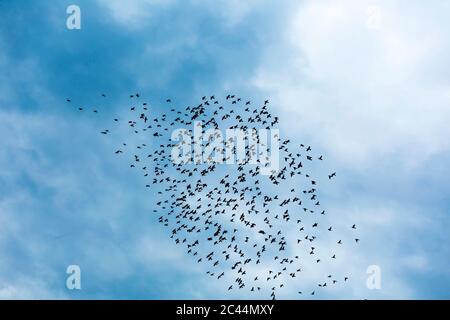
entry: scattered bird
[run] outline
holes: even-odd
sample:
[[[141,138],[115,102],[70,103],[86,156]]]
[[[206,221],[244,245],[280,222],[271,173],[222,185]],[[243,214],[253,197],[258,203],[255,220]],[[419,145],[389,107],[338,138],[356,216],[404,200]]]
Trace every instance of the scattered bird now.
[[[312,147],[302,143],[298,149],[289,139],[283,140],[278,135],[280,167],[266,175],[260,174],[266,163],[260,159],[261,148],[269,148],[255,132],[257,128],[271,129],[276,128],[280,120],[269,111],[269,99],[262,104],[244,100],[233,94],[227,94],[223,102],[214,95],[204,95],[197,105],[170,109],[162,113],[150,112],[146,102],[137,104],[140,93],[130,94],[131,104],[128,119],[112,118],[113,127],[100,132],[106,136],[122,125],[128,126],[133,135],[137,134],[152,142],[135,145],[120,141],[121,149],[116,149],[115,154],[129,160],[129,167],[144,178],[144,185],[155,199],[154,213],[158,222],[165,228],[173,241],[198,263],[207,266],[206,274],[222,281],[230,281],[228,290],[247,290],[252,293],[267,289],[274,300],[277,291],[292,283],[291,279],[301,278],[304,268],[304,260],[311,257],[309,267],[314,268],[316,263],[326,264],[330,256],[334,261],[337,254],[326,255],[325,249],[319,247],[321,232],[336,232],[328,221],[318,222],[325,215],[317,188],[322,180],[312,177],[308,164],[316,160],[323,161],[323,155],[314,155]],[[233,142],[225,140],[221,151],[227,150],[231,153],[223,152],[223,157],[213,159],[211,155],[194,154],[192,160],[196,166],[172,161],[172,151],[183,147],[183,143],[175,144],[170,138],[174,130],[184,126],[191,134],[196,121],[202,121],[202,134],[208,129],[233,128],[250,132],[252,138],[260,144],[259,149],[245,148],[244,159],[234,165],[219,169],[219,164],[227,161],[227,157],[238,156]],[[337,284],[337,280],[329,274],[325,283],[323,279],[318,284],[321,290]],[[202,148],[211,147],[213,139],[205,139],[201,143]],[[285,231],[290,226],[295,227],[297,231],[293,238]],[[342,240],[332,240],[334,245],[342,245]],[[328,175],[328,181],[337,176],[334,172]],[[303,252],[294,257],[291,252]],[[171,99],[167,98],[165,103],[172,103]],[[253,267],[260,264],[266,268]],[[357,229],[354,223],[351,229]],[[100,108],[93,111],[99,113]],[[315,289],[311,295],[317,294]]]

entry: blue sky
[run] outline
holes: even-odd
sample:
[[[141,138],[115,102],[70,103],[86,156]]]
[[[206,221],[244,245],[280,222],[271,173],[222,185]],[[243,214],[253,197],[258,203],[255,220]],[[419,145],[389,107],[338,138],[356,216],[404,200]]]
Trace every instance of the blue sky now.
[[[66,299],[89,298],[250,298],[244,293],[228,294],[226,284],[208,279],[201,268],[170,240],[151,214],[155,202],[141,186],[141,181],[126,169],[127,164],[112,156],[113,143],[97,133],[106,124],[103,119],[76,113],[64,101],[69,96],[80,105],[98,104],[106,114],[120,113],[129,93],[141,92],[159,109],[168,96],[181,106],[192,104],[204,95],[233,92],[253,100],[270,99],[272,111],[280,116],[280,130],[286,137],[310,144],[326,156],[328,165],[339,173],[336,183],[324,190],[323,199],[338,224],[357,223],[363,240],[360,248],[348,252],[338,268],[352,273],[352,283],[323,294],[320,298],[381,299],[409,299],[450,298],[450,182],[450,126],[450,65],[448,58],[450,39],[449,4],[444,1],[275,1],[137,0],[57,1],[0,1],[0,205],[0,298],[51,298]],[[79,264],[82,271],[82,291],[66,290],[66,266]],[[366,286],[366,267],[379,264],[382,272],[382,290],[369,290]],[[66,9],[72,3],[81,7],[82,30],[66,29]],[[380,11],[377,27],[370,26],[373,5]],[[287,290],[282,298],[298,298],[294,290]],[[99,93],[108,94],[108,104],[101,102]]]

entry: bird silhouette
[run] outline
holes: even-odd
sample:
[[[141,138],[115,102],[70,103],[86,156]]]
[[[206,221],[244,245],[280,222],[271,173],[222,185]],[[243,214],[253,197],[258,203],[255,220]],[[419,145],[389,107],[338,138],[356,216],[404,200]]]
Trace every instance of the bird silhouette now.
[[[299,147],[289,139],[283,140],[278,134],[276,138],[280,162],[279,169],[262,174],[267,163],[263,157],[270,147],[261,137],[257,129],[276,129],[280,119],[269,111],[269,99],[260,104],[243,99],[235,94],[226,94],[224,101],[215,95],[203,95],[197,105],[150,111],[147,102],[142,102],[140,93],[129,94],[132,104],[126,120],[121,116],[111,116],[111,127],[99,132],[113,140],[112,144],[121,146],[114,153],[129,162],[129,168],[142,177],[143,185],[154,198],[156,219],[167,232],[170,238],[189,256],[194,257],[195,264],[204,264],[207,276],[228,283],[228,290],[246,290],[253,293],[266,290],[274,300],[275,292],[294,284],[296,279],[301,279],[306,267],[315,268],[317,263],[326,264],[328,260],[337,261],[336,254],[328,251],[335,249],[320,246],[323,233],[332,236],[336,232],[325,212],[319,199],[318,186],[336,176],[336,172],[320,177],[313,177],[310,163],[319,161],[325,163],[323,155],[314,155],[313,148],[302,142]],[[243,148],[243,158],[229,166],[220,166],[238,156],[239,150],[233,141],[225,139],[215,131],[201,141],[193,141],[194,146],[202,150],[201,154],[194,153],[188,163],[173,161],[173,151],[182,151],[187,142],[174,143],[172,136],[176,129],[184,128],[188,136],[193,137],[196,120],[200,123],[199,129],[203,135],[210,129],[231,128],[249,132],[248,138],[259,144],[257,149],[250,145]],[[318,282],[321,291],[339,282],[326,272],[324,277],[332,280]],[[130,134],[147,139],[148,143],[125,143],[126,139],[137,141]],[[115,140],[124,129],[131,130],[129,136],[121,136],[119,141]],[[341,240],[335,236],[332,241],[334,246],[343,246]],[[97,108],[94,113],[107,114],[107,109]],[[316,290],[297,292],[311,292],[312,296],[320,292],[315,285]],[[293,235],[285,231],[292,227],[297,231]],[[214,144],[215,139],[223,140],[223,145]],[[206,154],[206,148],[212,149],[214,153]],[[166,98],[165,103],[171,103],[172,99]],[[361,240],[353,237],[357,243]]]

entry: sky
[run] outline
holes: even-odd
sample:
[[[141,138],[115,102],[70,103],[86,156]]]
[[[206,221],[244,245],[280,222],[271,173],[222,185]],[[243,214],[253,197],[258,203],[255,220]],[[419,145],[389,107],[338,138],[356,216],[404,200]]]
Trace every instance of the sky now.
[[[229,91],[256,101],[270,100],[271,111],[280,117],[280,129],[283,135],[295,141],[307,143],[324,155],[330,168],[338,172],[336,183],[324,189],[323,200],[338,225],[356,222],[362,241],[359,247],[346,253],[338,268],[352,274],[352,282],[317,297],[325,299],[450,299],[450,139],[450,63],[447,56],[450,51],[450,3],[446,1],[388,0],[305,1],[171,0],[14,1],[0,0],[0,256],[0,299],[204,299],[251,298],[247,293],[228,293],[226,284],[206,278],[204,270],[174,244],[152,214],[154,199],[141,187],[139,177],[132,174],[111,154],[114,144],[97,133],[105,121],[74,112],[65,101],[68,96],[80,105],[99,105],[108,113],[121,112],[129,94],[137,92],[148,97],[158,109],[168,96],[180,107],[196,103],[203,95],[225,96]],[[79,264],[82,274],[82,290],[67,290],[66,267]],[[81,10],[81,30],[69,30],[66,25],[68,5],[77,4]],[[367,268],[372,265],[380,266],[382,288],[370,290],[366,285]],[[279,298],[298,299],[295,289],[289,289]],[[104,105],[98,96],[107,93],[108,103]]]

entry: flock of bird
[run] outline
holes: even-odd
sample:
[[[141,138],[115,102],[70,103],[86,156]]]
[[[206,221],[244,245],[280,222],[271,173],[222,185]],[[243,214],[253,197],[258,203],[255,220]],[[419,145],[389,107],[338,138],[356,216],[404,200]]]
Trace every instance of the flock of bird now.
[[[340,259],[335,250],[344,245],[343,239],[336,235],[333,240],[334,246],[323,248],[319,240],[325,234],[329,238],[336,229],[324,217],[328,215],[319,199],[318,186],[323,179],[314,178],[309,170],[312,163],[324,161],[323,155],[314,155],[311,146],[304,144],[295,145],[289,140],[284,140],[278,136],[280,168],[267,175],[261,175],[261,169],[267,164],[259,158],[258,150],[246,146],[244,160],[232,165],[194,159],[192,163],[178,163],[171,158],[173,148],[180,148],[180,144],[171,140],[171,134],[175,129],[184,128],[192,135],[194,127],[200,120],[203,134],[209,128],[220,130],[232,128],[255,132],[251,129],[276,129],[280,119],[269,112],[269,100],[254,106],[251,101],[244,101],[235,95],[227,94],[221,101],[214,96],[203,96],[196,106],[175,106],[171,99],[163,100],[163,113],[136,93],[129,96],[129,109],[126,113],[111,119],[111,127],[100,131],[101,135],[109,135],[121,125],[129,127],[129,136],[138,135],[148,142],[135,145],[123,140],[114,151],[115,155],[129,159],[129,167],[145,178],[145,187],[151,191],[156,206],[154,210],[158,222],[167,228],[170,238],[198,263],[203,264],[207,276],[225,281],[227,290],[247,290],[251,292],[268,291],[272,300],[289,283],[300,277],[305,268],[316,268],[316,264],[328,264]],[[349,279],[347,274],[337,276],[327,273],[314,287],[297,293],[315,296],[318,290],[336,285]],[[354,245],[359,241],[356,224],[348,225],[351,241],[344,244]],[[79,112],[99,113],[99,109],[76,107]],[[325,175],[324,182],[336,179],[336,171]],[[236,152],[233,142],[226,140],[224,146]],[[201,142],[203,149],[212,141],[208,139]],[[71,106],[76,104],[70,99],[66,100]],[[100,99],[107,101],[106,95],[102,94]],[[256,163],[249,160],[256,157]]]

